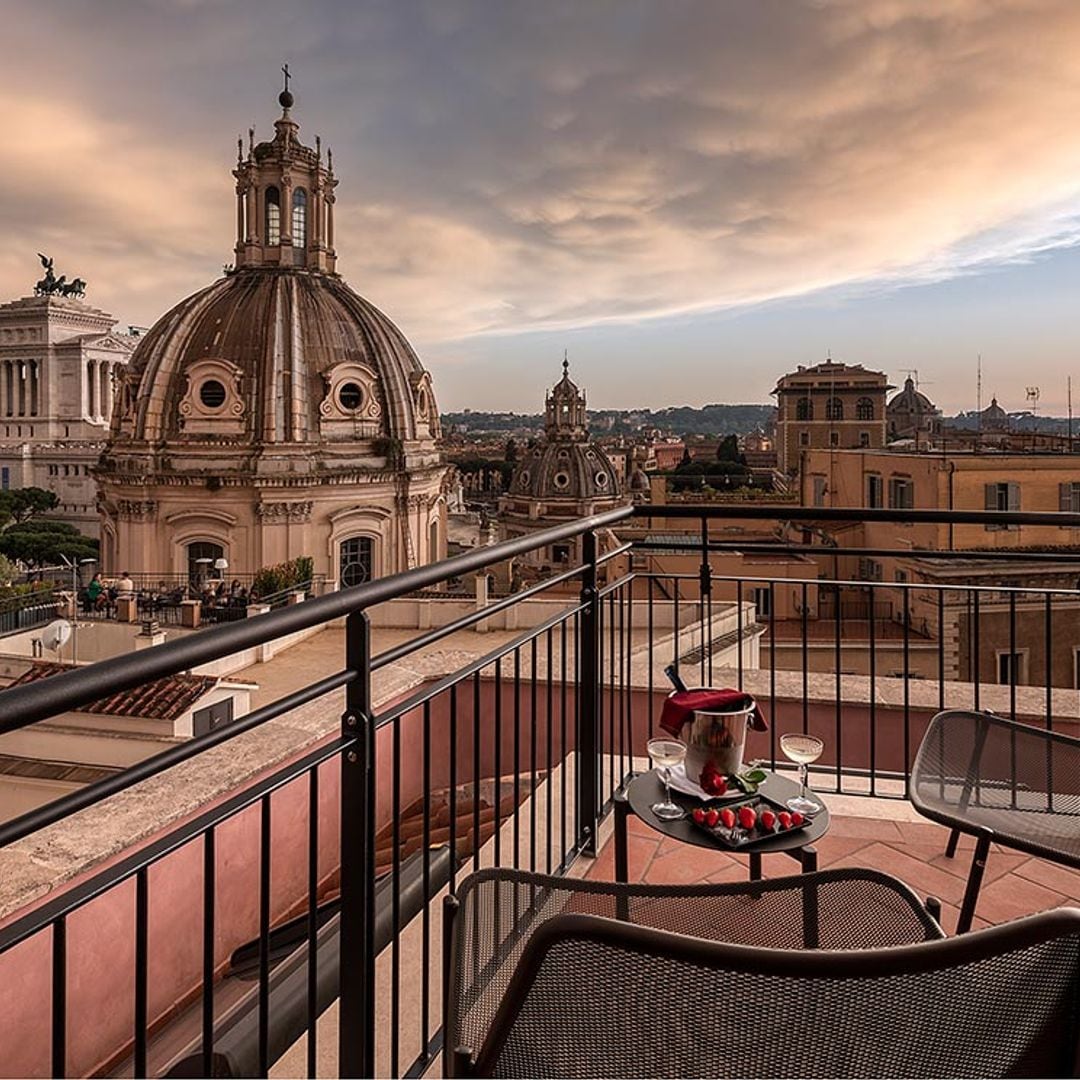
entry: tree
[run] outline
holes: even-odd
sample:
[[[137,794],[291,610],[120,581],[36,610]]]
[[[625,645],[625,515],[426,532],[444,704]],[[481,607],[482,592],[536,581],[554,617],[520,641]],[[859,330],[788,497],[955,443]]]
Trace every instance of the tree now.
[[[86,559],[97,559],[99,548],[98,542],[82,534],[73,526],[59,522],[43,520],[13,524],[0,535],[0,555],[32,567],[60,564],[65,558],[75,561]]]
[[[746,462],[745,456],[739,450],[738,437],[732,434],[724,437],[720,440],[717,451],[717,460],[745,466]]]
[[[509,438],[506,442],[505,446],[504,457],[505,461],[512,464],[518,460],[517,444],[513,438]]]
[[[38,487],[28,487],[0,492],[0,528],[4,528],[12,524],[22,524],[41,514],[54,509],[60,504],[60,499],[55,493]]]

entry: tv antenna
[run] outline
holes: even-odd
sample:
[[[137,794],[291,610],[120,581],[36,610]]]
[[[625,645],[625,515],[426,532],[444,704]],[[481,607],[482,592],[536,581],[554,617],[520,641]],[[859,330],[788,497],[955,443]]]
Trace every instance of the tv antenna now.
[[[919,377],[918,369],[899,369],[905,374],[912,378],[916,391],[920,388],[921,385],[934,385],[933,381],[922,381]]]
[[[1037,417],[1038,411],[1038,404],[1040,396],[1040,388],[1037,386],[1028,386],[1026,389],[1026,398],[1032,412],[1033,416]]]

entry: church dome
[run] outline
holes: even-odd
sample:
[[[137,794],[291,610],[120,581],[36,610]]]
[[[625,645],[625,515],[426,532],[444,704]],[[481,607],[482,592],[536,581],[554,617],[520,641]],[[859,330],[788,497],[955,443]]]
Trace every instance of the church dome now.
[[[125,383],[115,434],[142,442],[236,440],[263,445],[390,439],[405,443],[437,436],[437,409],[428,375],[403,334],[385,314],[350,289],[339,276],[303,269],[257,266],[240,269],[180,302],[148,331],[134,352]]]
[[[603,450],[589,439],[585,395],[569,377],[568,362],[564,359],[563,376],[546,397],[545,441],[524,454],[512,477],[509,492],[511,496],[547,501],[620,499],[622,494],[617,473]]]

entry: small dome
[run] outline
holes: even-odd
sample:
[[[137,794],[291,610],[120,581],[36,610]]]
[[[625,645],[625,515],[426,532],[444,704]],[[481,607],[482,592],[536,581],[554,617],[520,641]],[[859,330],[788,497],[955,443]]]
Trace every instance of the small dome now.
[[[511,495],[548,501],[567,500],[587,500],[617,497],[621,494],[617,475],[610,461],[602,450],[592,442],[552,440],[526,452],[514,473],[509,490]]]
[[[258,445],[345,442],[383,438],[405,443],[437,436],[438,413],[428,376],[408,341],[388,317],[349,288],[339,277],[305,270],[259,267],[239,270],[186,299],[161,318],[142,339],[132,358],[113,436],[143,442],[203,442],[220,438]]]

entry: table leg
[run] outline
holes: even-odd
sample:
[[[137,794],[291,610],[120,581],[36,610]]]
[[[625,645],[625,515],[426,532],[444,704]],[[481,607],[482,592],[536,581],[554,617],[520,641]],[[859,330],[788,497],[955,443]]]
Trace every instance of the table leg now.
[[[628,819],[630,812],[629,801],[620,789],[614,797],[615,882],[624,884],[628,882]]]
[[[762,879],[762,857],[760,852],[749,852],[749,880],[754,881],[758,881]]]
[[[815,848],[811,845],[807,845],[800,849],[798,855],[802,865],[802,873],[808,873],[816,872],[818,868],[818,854]]]
[[[803,924],[804,947],[809,949],[819,947],[819,920],[818,887],[816,883],[803,885]],[[797,852],[802,864],[802,872],[806,874],[816,872],[818,863],[818,854],[815,847],[807,844]]]

